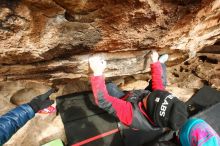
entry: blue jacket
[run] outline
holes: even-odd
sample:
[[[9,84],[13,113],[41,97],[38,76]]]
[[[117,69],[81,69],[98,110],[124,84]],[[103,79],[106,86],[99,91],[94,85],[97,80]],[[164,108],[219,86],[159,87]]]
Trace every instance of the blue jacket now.
[[[24,104],[20,106],[13,109],[4,115],[2,116],[0,116],[0,145],[3,145],[9,139],[10,139],[13,134],[20,128],[29,120],[35,116],[35,114],[32,108],[27,104]]]

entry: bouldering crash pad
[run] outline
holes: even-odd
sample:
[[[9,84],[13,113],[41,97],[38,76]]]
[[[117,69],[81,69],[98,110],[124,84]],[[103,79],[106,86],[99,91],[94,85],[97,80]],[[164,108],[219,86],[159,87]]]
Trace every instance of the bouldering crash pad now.
[[[82,92],[80,93],[76,93],[58,97],[56,101],[57,101],[57,107],[63,121],[66,135],[68,143],[68,145],[72,145],[74,146],[78,145],[99,146],[123,146],[123,141],[117,126],[117,122],[115,118],[93,104],[92,100],[93,96],[91,92]]]

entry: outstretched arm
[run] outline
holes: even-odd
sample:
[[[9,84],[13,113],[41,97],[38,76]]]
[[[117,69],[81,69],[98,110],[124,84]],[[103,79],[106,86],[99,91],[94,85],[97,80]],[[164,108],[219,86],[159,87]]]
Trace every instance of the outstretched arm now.
[[[151,56],[152,64],[150,65],[151,67],[152,83],[152,88],[153,92],[155,90],[164,90],[164,88],[162,80],[162,68],[161,64],[158,60],[159,55],[158,54],[155,50],[153,50]]]
[[[126,125],[131,125],[132,121],[132,116],[133,114],[132,107],[131,103],[114,97],[110,96],[107,91],[105,83],[105,79],[103,75],[103,72],[105,68],[106,64],[106,62],[99,57],[91,57],[89,61],[91,69],[93,70],[94,74],[90,79],[95,102],[99,107],[105,110],[119,118],[120,121]]]
[[[20,128],[29,120],[34,117],[35,114],[33,110],[29,105],[25,104],[24,104],[12,110],[4,115],[0,117],[0,145],[4,144],[16,131]]]
[[[31,119],[34,117],[35,113],[42,109],[43,109],[53,104],[53,101],[52,101],[48,98],[51,93],[53,93],[54,90],[49,90],[47,93],[40,95],[36,97],[30,102],[26,104],[21,105],[2,116],[0,116],[0,145],[2,145],[10,139],[12,135],[24,125]]]

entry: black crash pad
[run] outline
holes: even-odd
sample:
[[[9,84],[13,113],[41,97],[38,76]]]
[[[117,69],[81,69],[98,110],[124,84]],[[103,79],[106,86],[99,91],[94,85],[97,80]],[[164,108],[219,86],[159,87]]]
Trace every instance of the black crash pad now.
[[[220,136],[220,120],[219,116],[220,112],[220,92],[214,89],[209,86],[205,86],[202,88],[194,95],[186,103],[189,108],[189,113],[191,117],[200,118],[207,122]]]
[[[117,123],[114,117],[110,115],[93,104],[92,100],[93,96],[91,92],[83,92],[79,93],[76,93],[58,97],[57,100],[57,107],[60,114],[63,122],[68,143],[68,145],[78,144],[81,142],[85,142],[84,146],[123,146],[123,142],[121,136],[119,132],[115,132],[118,130]],[[93,140],[90,139],[96,138],[102,135],[112,131],[116,131],[106,136]]]
[[[76,144],[94,137],[104,133],[116,130],[116,129],[121,131],[120,132],[114,133],[108,136],[92,141],[84,145],[93,146],[138,146],[142,144],[147,143],[160,137],[163,133],[153,132],[146,133],[145,131],[133,130],[123,125],[118,123],[115,118],[96,106],[92,101],[93,97],[92,92],[82,92],[80,93],[76,93],[63,96],[57,97],[57,107],[60,114],[63,122],[68,143],[68,145]],[[120,125],[119,130],[118,125]]]
[[[190,116],[192,116],[196,114],[201,111],[202,111],[219,102],[220,102],[220,92],[214,89],[209,86],[205,86],[203,87],[186,102],[186,103],[189,108],[188,113],[189,111]]]

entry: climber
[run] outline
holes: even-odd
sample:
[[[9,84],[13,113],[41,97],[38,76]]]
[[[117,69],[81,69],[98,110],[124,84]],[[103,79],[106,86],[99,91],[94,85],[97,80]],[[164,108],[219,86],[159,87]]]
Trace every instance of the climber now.
[[[34,117],[37,112],[43,109],[48,107],[54,103],[54,101],[49,99],[49,96],[55,91],[54,89],[50,89],[49,91],[32,99],[29,103],[23,104],[13,109],[7,113],[1,116],[0,117],[0,145],[2,145],[10,139],[12,135],[28,121]]]
[[[163,64],[167,59],[169,55],[164,55],[159,58],[160,62],[158,61],[159,54],[155,51],[152,51],[151,58],[153,63],[151,64],[152,80],[152,91],[146,90],[138,90],[132,91],[127,94],[126,95],[122,92],[113,84],[107,85],[108,90],[107,91],[104,79],[103,72],[106,66],[106,62],[99,57],[98,56],[92,57],[89,60],[90,66],[94,73],[91,77],[91,83],[93,92],[95,99],[96,104],[101,108],[116,116],[123,124],[136,129],[144,130],[151,129],[155,127],[168,127],[174,130],[178,130],[185,122],[187,119],[187,114],[186,105],[181,101],[177,98],[168,92],[164,91],[164,87],[163,83],[166,83],[165,80],[166,80],[162,73],[163,69],[161,65],[161,61]],[[164,82],[162,80],[163,77]],[[145,88],[148,89],[149,87]]]
[[[206,139],[206,143],[211,142],[207,144],[215,144],[219,143],[219,137],[211,127],[204,121],[200,119],[190,119],[187,121],[188,114],[186,105],[176,97],[170,93],[164,90],[166,83],[165,65],[164,64],[167,59],[168,59],[168,55],[164,55],[159,58],[159,62],[158,59],[159,55],[156,51],[152,51],[151,58],[152,62],[151,66],[152,80],[149,84],[150,85],[144,89],[146,90],[138,90],[132,91],[126,94],[118,89],[116,85],[112,83],[105,84],[103,73],[106,66],[106,62],[98,56],[91,57],[89,60],[90,66],[93,72],[93,76],[91,76],[91,83],[94,96],[95,103],[101,108],[105,110],[119,119],[121,123],[136,130],[140,130],[152,133],[152,132],[157,131],[163,131],[161,128],[167,127],[174,131],[180,130],[180,135],[179,137],[182,144],[183,145],[189,146],[193,145],[189,142],[193,141],[196,146],[203,140],[204,136],[210,135],[210,137]],[[201,134],[201,130],[206,130],[206,134]],[[201,128],[197,127],[201,126]]]

